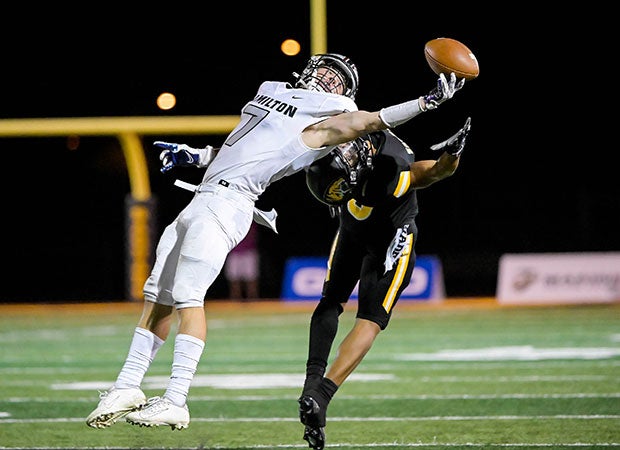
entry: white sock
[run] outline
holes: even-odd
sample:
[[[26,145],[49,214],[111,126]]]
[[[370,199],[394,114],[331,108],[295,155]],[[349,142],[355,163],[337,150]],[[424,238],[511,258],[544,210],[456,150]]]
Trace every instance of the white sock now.
[[[164,341],[148,330],[142,328],[136,327],[127,357],[114,385],[118,389],[129,388],[139,388],[147,370],[160,347],[163,345]]]
[[[167,389],[164,395],[169,401],[178,406],[185,405],[190,386],[205,345],[202,340],[186,334],[177,334],[175,341],[174,354],[171,375]]]

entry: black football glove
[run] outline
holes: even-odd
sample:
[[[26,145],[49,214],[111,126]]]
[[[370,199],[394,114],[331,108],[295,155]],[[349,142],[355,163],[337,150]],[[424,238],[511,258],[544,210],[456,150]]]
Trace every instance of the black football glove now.
[[[463,127],[456,133],[446,140],[440,143],[430,146],[431,150],[437,151],[442,150],[449,154],[457,157],[461,154],[464,149],[467,137],[471,127],[471,117],[468,117]]]

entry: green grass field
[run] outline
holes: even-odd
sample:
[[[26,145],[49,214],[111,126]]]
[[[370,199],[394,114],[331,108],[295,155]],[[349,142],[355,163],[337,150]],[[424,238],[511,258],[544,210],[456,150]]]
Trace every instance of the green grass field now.
[[[445,306],[398,305],[390,324],[353,376],[340,388],[328,411],[327,448],[350,449],[595,449],[620,448],[620,304],[546,307],[497,307],[490,300],[483,302],[449,300]],[[268,302],[250,304],[208,303],[209,337],[188,401],[192,419],[188,429],[174,432],[168,427],[140,428],[121,421],[111,428],[98,430],[87,427],[84,420],[98,402],[98,391],[109,388],[124,360],[141,305],[137,304],[18,306],[0,304],[0,449],[44,449],[77,448],[104,449],[193,449],[308,448],[297,415],[297,400],[303,379],[311,305],[278,306]],[[142,386],[147,396],[162,395],[168,375],[173,343],[170,339],[160,352]],[[343,313],[338,340],[350,329],[354,316],[355,302]]]

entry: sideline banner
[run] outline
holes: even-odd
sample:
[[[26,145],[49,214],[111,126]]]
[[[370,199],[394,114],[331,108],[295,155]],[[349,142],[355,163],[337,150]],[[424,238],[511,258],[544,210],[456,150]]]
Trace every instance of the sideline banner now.
[[[510,304],[552,304],[575,303],[609,303],[620,300],[620,253],[602,252],[600,253],[564,253],[542,254],[505,254],[500,259],[497,295],[499,303]]]
[[[316,300],[320,299],[327,266],[328,257],[293,257],[288,259],[285,266],[281,297],[284,301],[297,301]],[[437,256],[421,256],[417,255],[416,264],[409,284],[402,293],[400,300],[414,300],[428,302],[442,301],[445,297],[445,289],[441,262]],[[356,286],[350,300],[357,300],[358,286]]]

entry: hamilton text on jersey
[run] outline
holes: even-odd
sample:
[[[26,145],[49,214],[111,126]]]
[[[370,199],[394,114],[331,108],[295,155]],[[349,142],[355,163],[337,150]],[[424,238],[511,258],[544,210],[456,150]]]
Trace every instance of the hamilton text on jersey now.
[[[297,111],[297,107],[288,104],[270,97],[266,95],[257,95],[254,99],[255,102],[260,104],[270,109],[274,110],[290,117],[294,117]]]

